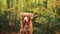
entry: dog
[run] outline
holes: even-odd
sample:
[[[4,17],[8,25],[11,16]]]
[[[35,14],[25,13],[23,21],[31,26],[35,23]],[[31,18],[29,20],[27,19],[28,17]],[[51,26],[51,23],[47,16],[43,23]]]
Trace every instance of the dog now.
[[[20,34],[32,34],[33,30],[32,32],[32,20],[31,19],[33,18],[33,14],[29,13],[21,13],[20,15],[21,19],[21,23],[20,27],[21,25]]]

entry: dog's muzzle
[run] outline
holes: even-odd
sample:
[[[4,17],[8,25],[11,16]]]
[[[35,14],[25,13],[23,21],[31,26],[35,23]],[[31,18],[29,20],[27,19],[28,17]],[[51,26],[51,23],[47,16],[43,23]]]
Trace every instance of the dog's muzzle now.
[[[28,17],[24,17],[24,21],[27,22],[28,22]]]

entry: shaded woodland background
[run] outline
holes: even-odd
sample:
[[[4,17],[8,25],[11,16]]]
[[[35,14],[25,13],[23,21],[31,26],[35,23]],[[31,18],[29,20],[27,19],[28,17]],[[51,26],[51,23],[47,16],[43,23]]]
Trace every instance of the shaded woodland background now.
[[[1,31],[12,32],[19,32],[20,26],[20,19],[21,21],[20,17],[20,13],[23,12],[33,13],[34,17],[32,20],[33,22],[33,34],[57,34],[57,31],[59,34],[60,30],[60,0],[0,0],[0,34],[1,32]]]

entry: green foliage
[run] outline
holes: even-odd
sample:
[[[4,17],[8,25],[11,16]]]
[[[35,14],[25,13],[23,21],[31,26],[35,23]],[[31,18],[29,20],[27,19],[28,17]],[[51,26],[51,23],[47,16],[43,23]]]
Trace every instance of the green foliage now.
[[[57,14],[60,15],[60,7],[58,7],[60,6],[56,7]]]
[[[60,5],[58,1],[54,0],[17,0],[19,1],[15,0],[10,0],[10,2],[6,0],[0,0],[0,28],[1,30],[10,31],[17,31],[15,32],[19,31],[20,27],[19,24],[20,26],[20,13],[22,12],[26,12],[34,14],[33,15],[33,20],[32,18],[33,24],[33,34],[47,34],[51,33],[52,34],[52,31],[53,33],[56,29],[56,31],[60,30],[60,18],[57,17],[60,17]],[[59,5],[57,5],[53,4],[57,2],[58,2],[57,4]],[[8,6],[9,6],[9,7],[8,8]]]

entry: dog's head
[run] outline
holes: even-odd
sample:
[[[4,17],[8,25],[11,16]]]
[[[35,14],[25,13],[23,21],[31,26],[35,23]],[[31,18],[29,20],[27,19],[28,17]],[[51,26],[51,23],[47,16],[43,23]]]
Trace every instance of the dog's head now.
[[[30,13],[22,13],[20,15],[23,23],[24,22],[29,22],[33,17],[34,16]]]

